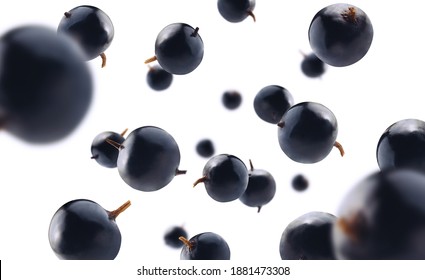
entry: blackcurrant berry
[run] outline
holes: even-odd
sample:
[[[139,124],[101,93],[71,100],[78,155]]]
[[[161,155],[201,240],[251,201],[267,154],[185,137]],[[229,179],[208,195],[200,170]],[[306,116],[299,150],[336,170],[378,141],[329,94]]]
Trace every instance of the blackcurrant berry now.
[[[150,88],[156,91],[161,91],[166,89],[169,88],[172,83],[173,79],[173,74],[170,73],[161,68],[161,67],[157,65],[149,68],[149,69],[146,76],[146,81]]]
[[[294,104],[294,100],[292,94],[286,89],[280,86],[276,85],[270,85],[261,89],[256,95],[253,103],[254,109],[258,117],[264,121],[269,123],[276,124],[280,121],[284,113]]]
[[[157,60],[158,62],[164,70],[172,74],[181,75],[188,74],[197,68],[203,59],[204,51],[204,45],[200,35],[199,34],[199,28],[194,28],[187,24],[183,23],[174,23],[167,26],[160,31],[156,39],[155,46],[155,56],[145,61],[146,64]]]
[[[180,239],[184,244],[184,248],[183,246],[180,257],[181,260],[230,260],[230,250],[229,246],[225,240],[219,235],[215,233],[211,232],[204,232],[194,236],[188,240],[182,236]]]
[[[164,235],[164,240],[166,244],[167,245],[173,248],[182,248],[183,244],[184,244],[180,239],[180,237],[187,238],[188,238],[188,235],[186,230],[181,226],[173,226],[166,231]]]
[[[150,191],[156,191],[168,185],[176,175],[183,174],[187,172],[178,169],[180,162],[180,151],[178,145],[173,137],[167,132],[159,127],[151,126],[143,126],[132,131],[121,145],[118,146],[119,150],[117,165],[118,170],[121,177],[128,185],[137,190],[149,192]]]
[[[304,55],[304,57],[301,63],[301,70],[304,75],[310,78],[314,78],[322,76],[325,72],[326,68],[326,64],[321,60],[317,57],[315,53],[311,53],[307,55]]]
[[[3,34],[0,40],[0,103],[1,121],[4,129],[23,140],[36,143],[46,143],[61,140],[75,130],[87,113],[92,100],[93,88],[92,75],[84,61],[84,57],[79,47],[71,40],[63,36],[57,36],[56,32],[48,27],[36,25],[28,25],[14,28]]]
[[[315,163],[324,159],[330,152],[335,145],[343,156],[344,152],[341,146],[336,140],[338,131],[337,120],[334,114],[328,108],[321,104],[314,102],[301,102],[291,107],[283,116],[281,120],[278,124],[278,136],[279,144],[283,152],[292,160],[301,163]]]
[[[332,234],[334,250],[338,259],[382,260],[387,259],[400,260],[425,259],[425,173],[410,169],[394,168],[372,173],[357,183],[341,202],[337,220],[334,224]]]
[[[303,191],[307,189],[309,185],[309,182],[305,176],[301,174],[297,174],[297,175],[293,177],[292,182],[291,181],[293,189],[297,191]]]
[[[336,3],[328,6],[320,10],[312,19],[308,32],[308,38],[312,49],[319,59],[328,64],[333,66],[342,67],[350,65],[355,63],[365,56],[371,45],[374,33],[370,19],[364,11],[353,5],[342,3]]]
[[[238,199],[246,190],[248,183],[248,171],[245,164],[240,159],[235,156],[227,154],[221,154],[212,157],[205,165],[203,171],[203,177],[199,178],[194,184],[195,187],[199,183],[204,182],[206,190],[209,196],[215,200],[221,202],[229,202]]]
[[[201,139],[196,145],[196,152],[197,152],[199,156],[203,157],[208,158],[214,155],[215,151],[214,143],[209,139]]]
[[[113,168],[117,167],[117,161],[119,150],[115,146],[111,144],[111,140],[118,145],[122,144],[125,139],[124,136],[127,130],[125,130],[120,134],[110,131],[106,131],[99,134],[93,139],[91,147],[92,159],[95,159],[97,163],[104,167]]]
[[[119,252],[121,245],[121,234],[115,220],[117,216],[130,206],[130,201],[128,201],[116,210],[112,211],[108,211],[95,202],[87,199],[77,199],[68,202],[59,208],[51,219],[48,235],[51,248],[60,259],[71,260],[113,260]]]
[[[297,218],[288,224],[282,234],[279,247],[280,255],[282,260],[334,260],[335,256],[333,251],[332,238],[332,228],[333,224],[336,220],[335,216],[331,214],[323,212],[314,211],[305,214]]]
[[[225,91],[222,96],[222,103],[226,109],[232,110],[236,109],[241,105],[242,101],[242,95],[237,91]]]
[[[78,43],[84,51],[86,55],[86,60],[91,60],[99,56],[102,58],[102,67],[106,66],[106,57],[104,52],[111,44],[114,37],[114,27],[111,20],[107,14],[97,7],[86,5],[78,6],[65,13],[60,22],[57,29],[58,33],[68,35]]]
[[[276,191],[276,184],[274,178],[271,173],[265,170],[261,169],[254,169],[251,159],[250,162],[249,179],[247,187],[245,191],[239,198],[241,202],[248,206],[253,207],[257,207],[259,213],[262,207],[268,203],[274,198]]]
[[[425,172],[425,122],[417,119],[405,119],[396,122],[387,128],[381,136],[378,142],[376,154],[378,164],[381,170],[392,168],[414,168]]]
[[[244,20],[249,16],[251,16],[255,22],[256,19],[253,13],[255,6],[255,0],[218,0],[217,4],[218,10],[222,17],[226,20],[233,23],[240,22]]]

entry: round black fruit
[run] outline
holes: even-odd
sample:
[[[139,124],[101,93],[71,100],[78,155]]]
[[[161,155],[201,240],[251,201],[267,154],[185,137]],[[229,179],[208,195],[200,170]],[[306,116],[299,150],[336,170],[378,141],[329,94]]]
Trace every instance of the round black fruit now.
[[[268,85],[270,86],[263,87],[256,95],[253,103],[254,109],[258,117],[264,121],[269,123],[276,124],[280,121],[283,115],[290,107],[294,105],[294,100],[292,95],[286,88],[276,85]]]
[[[196,151],[200,157],[208,158],[214,155],[215,151],[214,143],[209,139],[201,139],[196,145]]]
[[[187,24],[183,23],[174,23],[167,26],[158,33],[155,44],[155,56],[145,61],[147,63],[157,60],[158,62],[164,70],[172,74],[181,75],[188,74],[197,68],[203,59],[204,51],[204,45],[200,35],[199,34],[199,28],[194,28]]]
[[[401,168],[412,168],[425,171],[425,122],[417,119],[404,119],[394,123],[386,129],[379,139],[376,152],[377,161],[380,169]]]
[[[181,237],[185,238],[189,238],[186,230],[181,226],[173,226],[166,231],[164,235],[164,240],[166,244],[167,245],[173,248],[177,249],[182,247],[184,243],[180,240]]]
[[[51,220],[48,233],[49,242],[52,249],[59,259],[70,260],[113,260],[118,255],[121,245],[121,234],[115,220],[117,216],[130,206],[130,201],[128,201],[117,209],[113,211],[108,211],[95,202],[87,199],[77,199],[68,202],[59,208],[54,215]]]
[[[238,158],[232,155],[226,154],[221,154],[212,157],[205,165],[203,171],[203,177],[199,178],[194,184],[195,187],[199,183],[204,182],[207,193],[210,197],[219,202],[229,202],[238,199],[245,191],[248,185],[249,175],[245,164]]]
[[[217,7],[220,14],[224,19],[230,22],[235,23],[240,22],[244,20],[249,16],[251,16],[255,22],[256,19],[253,13],[255,6],[255,0],[217,0]]]
[[[57,30],[59,34],[67,34],[79,44],[86,54],[86,60],[91,60],[99,56],[102,56],[102,67],[104,67],[106,63],[106,57],[103,52],[110,46],[114,37],[114,27],[111,20],[107,14],[97,7],[86,5],[78,6],[65,13],[60,22]]]
[[[241,202],[248,206],[253,207],[257,207],[259,213],[263,206],[267,204],[274,198],[276,191],[276,184],[274,178],[271,173],[265,170],[261,169],[254,169],[253,165],[250,159],[250,169],[248,174],[249,178],[248,185],[244,193],[239,198]]]
[[[225,91],[222,96],[222,103],[226,109],[232,110],[236,109],[241,105],[242,101],[242,95],[237,91]]]
[[[156,91],[161,91],[166,89],[169,88],[172,83],[173,79],[173,75],[160,67],[160,66],[156,65],[149,68],[149,69],[146,76],[146,81],[150,88]]]
[[[410,169],[397,168],[374,172],[357,183],[341,202],[337,220],[333,227],[333,245],[337,259],[380,260],[390,259],[395,260],[425,260],[425,173]]]
[[[328,6],[320,10],[312,19],[308,32],[308,38],[312,49],[318,58],[327,64],[338,67],[344,67],[355,63],[364,57],[368,51],[371,45],[374,33],[370,19],[364,11],[354,5],[342,3],[336,3]]]
[[[92,76],[85,62],[80,48],[69,38],[62,36],[57,36],[56,32],[48,27],[36,25],[27,25],[11,29],[0,37],[0,122],[4,129],[23,140],[34,143],[46,143],[61,140],[74,131],[86,115],[92,100],[93,88]]]
[[[314,211],[305,214],[297,218],[287,225],[287,226],[282,234],[279,247],[280,255],[282,260],[335,260],[332,243],[332,236],[331,238],[333,224],[336,220],[335,216],[331,214],[323,212]]]
[[[309,182],[307,178],[302,174],[298,174],[293,177],[291,184],[294,190],[299,191],[304,191],[308,188],[309,184]]]
[[[326,64],[321,60],[317,57],[315,53],[311,53],[307,55],[304,55],[304,57],[301,63],[301,70],[304,75],[310,78],[314,78],[322,76],[325,73],[326,69]]]
[[[315,163],[324,159],[330,152],[335,145],[340,151],[341,155],[345,154],[342,147],[336,140],[338,131],[337,120],[334,114],[328,108],[321,104],[314,102],[304,102],[293,105],[284,115],[278,125],[278,138],[281,149],[286,155],[294,161],[301,163]]]
[[[186,171],[182,171],[178,169],[180,162],[180,151],[178,145],[173,137],[169,133],[162,129],[154,126],[145,126],[136,129],[130,133],[123,143],[119,147],[119,153],[117,162],[117,166],[120,176],[128,185],[137,190],[149,192],[150,191],[156,191],[168,185],[176,175],[186,173]]]
[[[126,130],[120,134],[110,131],[106,131],[99,134],[93,139],[91,147],[92,159],[95,159],[98,164],[104,167],[113,168],[117,167],[117,160],[119,152],[115,145],[120,145],[125,141],[124,135],[127,130]],[[111,140],[113,144],[111,144]]]
[[[204,232],[194,236],[188,240],[185,238],[179,238],[185,245],[182,249],[180,257],[181,260],[230,260],[230,249],[226,241],[219,235],[215,233],[211,232]]]

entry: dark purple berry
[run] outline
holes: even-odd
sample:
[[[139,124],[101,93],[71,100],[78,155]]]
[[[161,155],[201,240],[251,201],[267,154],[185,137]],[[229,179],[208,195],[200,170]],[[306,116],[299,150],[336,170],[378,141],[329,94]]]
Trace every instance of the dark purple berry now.
[[[121,234],[115,220],[117,216],[130,206],[130,201],[128,201],[117,209],[113,211],[108,211],[95,202],[87,199],[77,199],[68,202],[59,208],[52,218],[50,224],[48,234],[50,245],[52,249],[59,259],[72,260],[113,260],[117,255],[121,246]]]
[[[219,235],[215,233],[211,232],[204,232],[194,236],[188,240],[185,238],[181,238],[181,240],[185,245],[182,249],[180,257],[181,260],[230,260],[230,249],[226,241]]]
[[[78,6],[65,13],[60,22],[57,31],[61,34],[67,34],[79,44],[86,54],[86,60],[91,60],[99,56],[102,58],[102,67],[104,67],[106,63],[106,57],[104,52],[111,44],[114,37],[114,27],[111,20],[107,14],[97,7],[86,5]]]
[[[160,66],[156,65],[149,68],[146,78],[148,84],[150,88],[156,91],[161,91],[169,88],[172,83],[173,79],[173,75],[160,67]]]
[[[338,67],[344,67],[355,63],[364,57],[370,48],[374,34],[372,25],[370,20],[364,11],[354,5],[342,3],[336,3],[328,6],[320,10],[312,19],[308,32],[308,38],[312,49],[319,59],[327,64]]]

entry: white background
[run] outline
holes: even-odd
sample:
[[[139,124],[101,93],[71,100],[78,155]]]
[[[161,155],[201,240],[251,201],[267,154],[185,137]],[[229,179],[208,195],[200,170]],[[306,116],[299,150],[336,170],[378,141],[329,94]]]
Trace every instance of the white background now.
[[[70,136],[57,143],[37,146],[23,142],[4,131],[0,133],[0,211],[2,215],[0,238],[0,260],[50,267],[58,261],[49,245],[47,234],[50,220],[56,210],[69,200],[80,198],[92,199],[108,210],[113,210],[129,199],[133,204],[116,219],[123,238],[117,262],[140,264],[150,262],[165,266],[179,259],[179,250],[170,249],[163,243],[163,234],[169,226],[183,224],[191,236],[206,231],[216,232],[226,239],[231,249],[231,260],[238,263],[279,263],[279,239],[286,225],[298,216],[311,211],[323,211],[337,215],[340,201],[354,184],[378,168],[375,156],[376,146],[382,132],[392,123],[405,118],[425,119],[422,101],[423,87],[423,13],[425,4],[419,1],[388,2],[366,1],[350,1],[369,14],[375,33],[371,48],[366,56],[356,64],[342,68],[329,67],[321,79],[306,78],[300,70],[301,52],[310,53],[307,31],[314,14],[334,1],[258,1],[254,11],[257,23],[248,18],[240,23],[229,23],[219,15],[215,1],[172,0],[140,1],[10,1],[2,5],[0,12],[0,33],[22,24],[43,24],[55,29],[65,11],[82,4],[94,5],[105,11],[114,23],[115,37],[107,52],[107,66],[101,70],[99,58],[88,62],[95,79],[94,99],[86,118]],[[130,131],[145,125],[159,126],[169,132],[179,144],[181,155],[180,169],[187,170],[187,174],[177,177],[166,187],[156,192],[147,193],[134,190],[123,182],[116,169],[103,168],[90,158],[90,144],[98,133],[108,130],[120,132],[126,128]],[[281,85],[291,92],[296,102],[311,101],[322,103],[334,112],[338,120],[339,132],[337,139],[344,147],[346,155],[342,158],[336,149],[320,163],[306,165],[293,162],[280,150],[277,138],[277,126],[259,120],[253,108],[253,100],[259,89],[272,84]],[[195,145],[202,137],[214,140],[217,153],[233,154],[247,163],[251,159],[255,167],[272,173],[277,183],[276,197],[259,212],[238,202],[220,203],[209,198],[202,184],[192,189],[193,182],[200,177],[206,160],[195,153]],[[154,92],[146,84],[147,66],[142,62],[153,55],[156,36],[164,26],[181,21],[198,28],[205,45],[204,59],[196,70],[184,76],[175,76],[170,88],[162,92]],[[242,105],[235,111],[226,110],[221,103],[221,94],[229,89],[239,90],[243,96]],[[309,190],[300,193],[291,189],[290,180],[298,173],[304,173],[310,181]]]

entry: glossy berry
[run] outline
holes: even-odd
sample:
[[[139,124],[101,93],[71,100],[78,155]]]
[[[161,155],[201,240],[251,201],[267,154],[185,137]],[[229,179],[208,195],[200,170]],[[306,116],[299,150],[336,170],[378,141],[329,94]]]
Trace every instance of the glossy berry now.
[[[68,38],[57,36],[56,32],[48,27],[36,25],[27,25],[11,29],[0,37],[0,122],[3,128],[24,141],[35,143],[47,143],[61,140],[73,132],[86,115],[92,100],[93,90],[92,75],[84,61],[82,52],[76,44]]]
[[[236,109],[241,105],[242,101],[242,95],[237,91],[225,91],[222,96],[222,103],[226,109],[232,110]]]
[[[276,191],[276,184],[274,178],[271,173],[265,170],[261,169],[254,169],[253,165],[250,159],[250,163],[249,178],[248,185],[245,191],[239,198],[242,203],[248,206],[257,208],[259,213],[262,207],[270,202],[274,198]]]
[[[126,130],[120,134],[110,131],[106,131],[99,134],[93,139],[91,147],[92,159],[95,159],[97,163],[104,167],[113,168],[117,167],[117,161],[119,150],[112,144],[107,141],[114,141],[115,145],[119,145],[123,143],[125,139],[124,136],[127,130]]]
[[[178,145],[173,137],[169,133],[162,129],[154,126],[145,126],[136,129],[130,133],[123,143],[118,146],[119,152],[117,163],[118,170],[121,177],[128,185],[137,190],[149,192],[150,191],[156,191],[168,185],[176,175],[186,173],[186,171],[182,171],[178,169],[180,161],[180,151]]]
[[[308,180],[305,176],[301,174],[298,174],[293,177],[291,184],[294,190],[299,191],[303,191],[307,189],[309,185],[309,181]]]
[[[308,32],[308,38],[312,49],[319,59],[328,64],[333,66],[342,67],[350,65],[355,63],[364,57],[368,51],[371,45],[374,33],[370,19],[364,11],[353,5],[342,3],[336,3],[328,6],[320,10],[312,19]]]
[[[297,218],[288,224],[282,234],[279,247],[280,255],[282,260],[334,260],[335,256],[333,251],[332,238],[332,228],[333,224],[336,220],[336,216],[324,212],[314,211],[305,214]]]
[[[425,171],[425,122],[417,119],[405,119],[396,122],[387,128],[381,136],[378,142],[376,153],[377,161],[380,169],[399,168],[412,168]]]
[[[333,246],[338,259],[381,260],[387,259],[402,260],[425,259],[425,203],[425,174],[411,169],[391,169],[387,170],[374,172],[357,183],[341,202],[338,217],[333,227]]]
[[[173,248],[180,248],[182,247],[184,243],[179,239],[181,237],[188,238],[188,235],[186,230],[181,226],[173,226],[166,231],[164,235],[164,240],[166,244],[167,245]]]
[[[248,171],[245,164],[238,158],[232,155],[226,154],[221,154],[212,157],[205,165],[203,171],[203,177],[199,178],[194,184],[195,187],[199,183],[204,182],[207,193],[210,197],[219,202],[229,202],[238,199],[245,191],[247,187],[249,178]]]
[[[303,102],[294,105],[284,114],[281,120],[278,124],[278,138],[279,144],[283,152],[292,160],[301,163],[315,163],[324,159],[330,152],[335,145],[340,151],[341,155],[345,154],[342,147],[336,140],[338,129],[336,117],[328,108],[321,104],[314,102]]]
[[[183,23],[174,23],[167,26],[158,33],[155,44],[155,56],[145,61],[147,63],[157,60],[158,62],[164,70],[172,74],[181,75],[188,74],[197,68],[203,59],[204,51],[204,45],[200,35],[199,34],[199,28],[194,28],[187,24]]]
[[[114,37],[114,27],[111,20],[107,14],[97,7],[86,5],[78,6],[65,13],[60,22],[57,30],[59,34],[67,34],[77,42],[84,51],[86,60],[91,60],[99,56],[102,58],[102,67],[104,67],[106,62],[106,57],[104,52],[111,44]]]
[[[150,88],[156,91],[161,91],[169,88],[172,83],[173,79],[173,75],[170,73],[161,68],[161,67],[157,65],[149,68],[149,69],[146,76],[146,81]]]
[[[226,241],[219,235],[215,233],[211,232],[204,232],[194,236],[188,240],[185,238],[179,238],[185,245],[182,249],[180,256],[180,260],[230,260],[230,249]]]
[[[209,139],[201,139],[196,145],[196,151],[200,157],[208,158],[214,155],[215,151],[214,143]]]
[[[254,109],[258,117],[264,121],[269,123],[276,124],[280,121],[284,113],[294,104],[294,100],[292,94],[285,88],[278,85],[268,85],[270,86],[263,87],[256,95],[253,103]]]
[[[317,57],[315,53],[311,53],[309,54],[304,56],[304,57],[301,63],[301,70],[304,75],[310,78],[314,78],[322,76],[325,72],[326,68],[326,64],[321,60]]]
[[[119,252],[121,245],[121,234],[115,220],[117,216],[130,206],[130,200],[114,211],[107,211],[94,201],[83,199],[77,199],[68,202],[59,208],[52,218],[50,224],[48,234],[50,245],[52,249],[59,259],[70,260],[113,260]]]
[[[251,16],[255,22],[256,19],[253,13],[255,6],[255,0],[218,0],[217,3],[218,10],[221,16],[226,20],[230,22],[235,23],[240,22],[244,20],[249,16]]]

